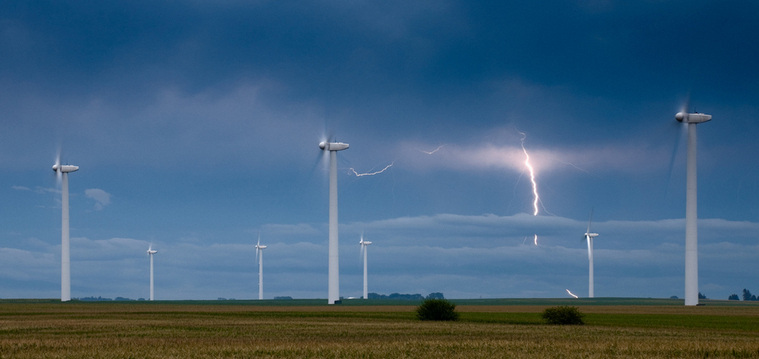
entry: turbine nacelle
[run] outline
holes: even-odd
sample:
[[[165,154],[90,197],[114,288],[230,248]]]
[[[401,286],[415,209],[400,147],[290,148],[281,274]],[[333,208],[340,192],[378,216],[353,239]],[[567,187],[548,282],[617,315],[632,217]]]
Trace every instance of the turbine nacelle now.
[[[265,245],[256,245],[256,249],[258,250],[262,250],[267,248],[267,246]]]
[[[675,114],[675,119],[680,122],[688,123],[692,123],[696,124],[706,122],[711,120],[712,116],[707,114],[699,113],[689,113],[682,111]]]
[[[56,172],[66,173],[73,172],[77,171],[79,168],[78,166],[70,165],[64,165],[56,164],[52,166],[52,170]]]
[[[597,233],[585,233],[585,238],[594,238],[600,235]]]
[[[319,148],[323,150],[332,151],[339,151],[344,150],[349,148],[349,144],[340,142],[331,142],[323,141],[319,143]]]

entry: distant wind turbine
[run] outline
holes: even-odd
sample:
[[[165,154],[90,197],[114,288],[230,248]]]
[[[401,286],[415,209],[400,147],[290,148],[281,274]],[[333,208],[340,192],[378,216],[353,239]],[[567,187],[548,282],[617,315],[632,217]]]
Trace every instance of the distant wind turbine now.
[[[594,238],[600,235],[597,233],[590,232],[591,223],[592,219],[592,210],[590,215],[587,229],[583,239],[587,242],[588,249],[589,265],[589,298],[594,298],[594,271],[593,242],[593,238]]]
[[[329,164],[330,168],[329,179],[329,256],[328,279],[328,304],[332,304],[339,303],[339,280],[338,225],[337,177],[337,161],[336,152],[350,148],[348,143],[322,141],[318,146],[324,151],[329,151]]]
[[[261,300],[263,299],[263,251],[268,246],[260,244],[260,234],[258,240],[258,241],[255,247],[256,249],[256,258],[259,266],[258,283],[259,294],[258,295],[258,299]]]
[[[361,251],[363,262],[363,298],[368,300],[368,286],[367,257],[367,253],[368,249],[367,246],[372,244],[372,242],[364,240],[362,233],[360,240]]]
[[[153,260],[153,255],[157,253],[157,250],[153,250],[152,248],[152,244],[148,247],[147,253],[150,259],[150,293],[149,300],[152,301],[154,300],[154,272],[153,267],[154,269]]]
[[[688,113],[686,104],[686,108],[675,115],[675,119],[680,122],[687,124],[688,130],[687,157],[686,200],[685,268],[685,306],[698,306],[698,255],[697,232],[697,138],[696,125],[711,120],[712,116],[707,114],[699,113]]]
[[[68,173],[77,171],[80,167],[72,165],[60,165],[60,155],[58,155],[55,164],[51,167],[56,174],[58,180],[61,184],[62,202],[62,230],[61,241],[62,245],[61,252],[61,301],[71,301],[70,263],[70,249],[69,226],[69,201],[68,178]]]

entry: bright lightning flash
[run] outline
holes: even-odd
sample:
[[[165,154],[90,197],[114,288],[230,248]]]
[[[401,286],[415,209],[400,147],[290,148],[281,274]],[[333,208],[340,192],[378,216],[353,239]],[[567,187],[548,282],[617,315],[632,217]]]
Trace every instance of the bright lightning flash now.
[[[539,212],[539,205],[540,200],[537,188],[537,184],[535,178],[535,172],[533,167],[530,161],[529,155],[524,145],[524,142],[526,138],[526,134],[522,132],[519,132],[521,136],[521,147],[525,156],[525,160],[524,163],[529,172],[530,176],[530,180],[532,185],[532,190],[534,198],[533,203],[533,209],[534,207],[533,215],[537,216]],[[538,237],[536,233],[534,236],[534,245],[537,246],[538,244]]]
[[[354,168],[350,168],[351,171],[358,177],[367,176],[371,176],[383,173],[384,172],[395,164],[393,162],[381,170],[373,172],[365,173],[358,173]]]
[[[574,294],[568,289],[566,289],[566,292],[571,296],[575,298],[578,298],[578,296]]]
[[[521,147],[525,156],[525,165],[529,172],[532,186],[532,190],[534,198],[533,202],[533,206],[534,210],[533,215],[537,216],[539,212],[539,208],[538,204],[540,200],[537,188],[537,184],[535,178],[535,172],[533,167],[531,164],[529,155],[524,145],[524,142],[526,138],[526,134],[520,131],[521,139]]]

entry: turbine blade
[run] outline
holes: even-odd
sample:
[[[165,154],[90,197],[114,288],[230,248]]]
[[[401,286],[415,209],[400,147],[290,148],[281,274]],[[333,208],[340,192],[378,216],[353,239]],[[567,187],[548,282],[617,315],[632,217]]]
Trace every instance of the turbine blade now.
[[[360,238],[360,243],[359,241],[360,246],[360,250],[359,259],[360,263],[363,263],[363,259],[364,251],[366,250],[366,246],[364,242],[364,235],[362,231]]]
[[[690,91],[689,91],[686,96],[684,101],[681,106],[682,106],[680,110],[683,112],[688,113],[689,113],[690,109]]]
[[[589,219],[586,234],[590,233],[590,229],[592,220],[593,213],[593,209],[592,207],[589,217]]]

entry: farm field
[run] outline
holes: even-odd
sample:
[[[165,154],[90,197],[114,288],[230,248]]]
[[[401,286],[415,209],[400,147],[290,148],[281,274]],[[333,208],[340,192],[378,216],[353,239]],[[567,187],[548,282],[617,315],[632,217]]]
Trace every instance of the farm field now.
[[[706,301],[704,306],[686,307],[676,300],[621,299],[602,298],[585,300],[515,299],[454,300],[461,318],[456,322],[423,322],[416,320],[414,311],[418,303],[382,301],[344,301],[342,305],[326,306],[326,300],[256,301],[74,302],[62,303],[52,300],[0,300],[0,358],[286,358],[473,358],[477,357],[528,358],[759,358],[759,305],[744,302]],[[545,308],[556,305],[575,305],[585,314],[585,326],[555,326],[543,324],[540,315]]]

